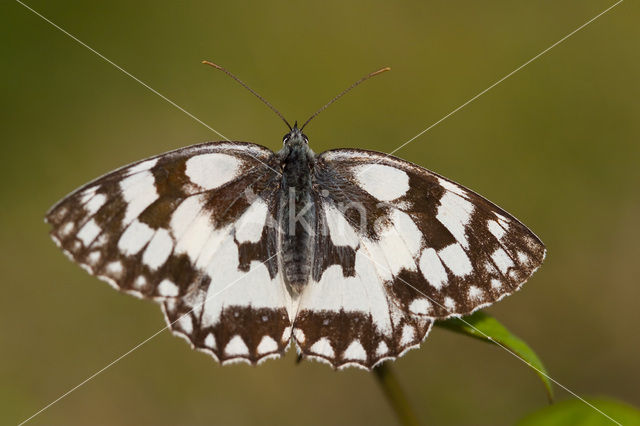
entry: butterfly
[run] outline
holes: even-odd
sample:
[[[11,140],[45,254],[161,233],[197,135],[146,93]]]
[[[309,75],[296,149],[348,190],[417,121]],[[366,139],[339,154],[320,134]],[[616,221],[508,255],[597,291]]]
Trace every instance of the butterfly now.
[[[143,298],[152,299],[160,303],[170,330],[224,364],[239,361],[255,364],[282,355],[293,341],[301,356],[327,362],[335,368],[354,366],[370,369],[383,361],[399,357],[425,340],[435,320],[465,315],[489,305],[518,290],[543,262],[546,247],[527,227],[499,207],[465,187],[417,165],[386,154],[358,149],[333,149],[316,155],[311,148],[303,127],[292,126],[271,106],[289,127],[280,152],[246,142],[212,142],[182,148],[128,165],[86,184],[52,206],[45,219],[52,226],[51,237],[70,259],[118,290]],[[356,82],[338,97],[384,68]]]

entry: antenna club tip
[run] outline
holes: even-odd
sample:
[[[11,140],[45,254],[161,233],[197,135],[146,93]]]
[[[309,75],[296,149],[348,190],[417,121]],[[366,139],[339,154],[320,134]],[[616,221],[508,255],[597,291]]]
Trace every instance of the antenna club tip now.
[[[202,60],[201,63],[207,65],[211,66],[218,69],[222,69],[223,68],[218,65],[206,60]]]
[[[386,67],[379,69],[380,70],[374,72],[370,74],[370,77],[372,77],[376,75],[380,74],[384,72],[392,70],[391,69],[391,67]]]

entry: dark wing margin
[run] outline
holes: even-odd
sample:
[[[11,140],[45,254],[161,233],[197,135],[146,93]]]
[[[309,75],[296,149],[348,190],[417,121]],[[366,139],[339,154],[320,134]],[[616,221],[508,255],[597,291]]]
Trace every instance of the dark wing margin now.
[[[328,151],[318,156],[316,179],[318,189],[330,194],[326,202],[335,205],[358,238],[357,252],[364,250],[384,281],[387,294],[403,312],[435,319],[466,315],[480,308],[491,304],[519,289],[541,264],[546,252],[543,244],[535,234],[510,214],[474,192],[454,182],[409,162],[388,155],[370,151],[345,149]]]
[[[289,323],[275,252],[275,237],[268,225],[268,214],[276,198],[279,165],[273,153],[262,146],[239,142],[221,142],[194,145],[137,162],[114,171],[78,189],[53,206],[46,216],[46,221],[52,226],[51,237],[70,259],[115,288],[138,297],[151,298],[162,304],[170,329],[222,362],[242,360],[252,363],[281,354],[284,350],[283,336]]]

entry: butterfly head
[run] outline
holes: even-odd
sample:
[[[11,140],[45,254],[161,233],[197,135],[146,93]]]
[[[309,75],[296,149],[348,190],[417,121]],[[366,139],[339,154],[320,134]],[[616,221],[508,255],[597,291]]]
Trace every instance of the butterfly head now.
[[[296,122],[290,132],[289,132],[283,136],[283,145],[285,146],[304,145],[308,145],[308,137],[304,134],[303,134],[301,129],[299,129]]]

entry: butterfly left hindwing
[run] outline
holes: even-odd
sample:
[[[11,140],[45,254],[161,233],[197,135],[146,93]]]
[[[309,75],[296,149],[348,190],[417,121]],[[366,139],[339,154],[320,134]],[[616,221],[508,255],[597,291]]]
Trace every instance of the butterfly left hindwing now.
[[[370,368],[384,360],[397,358],[424,339],[431,328],[432,322],[431,318],[414,316],[396,304],[388,292],[385,277],[379,274],[378,267],[362,244],[363,240],[351,226],[346,223],[346,218],[332,204],[327,198],[317,198],[318,216],[316,235],[316,259],[310,283],[301,296],[293,332],[297,344],[304,355],[329,362],[333,367],[355,366]]]

